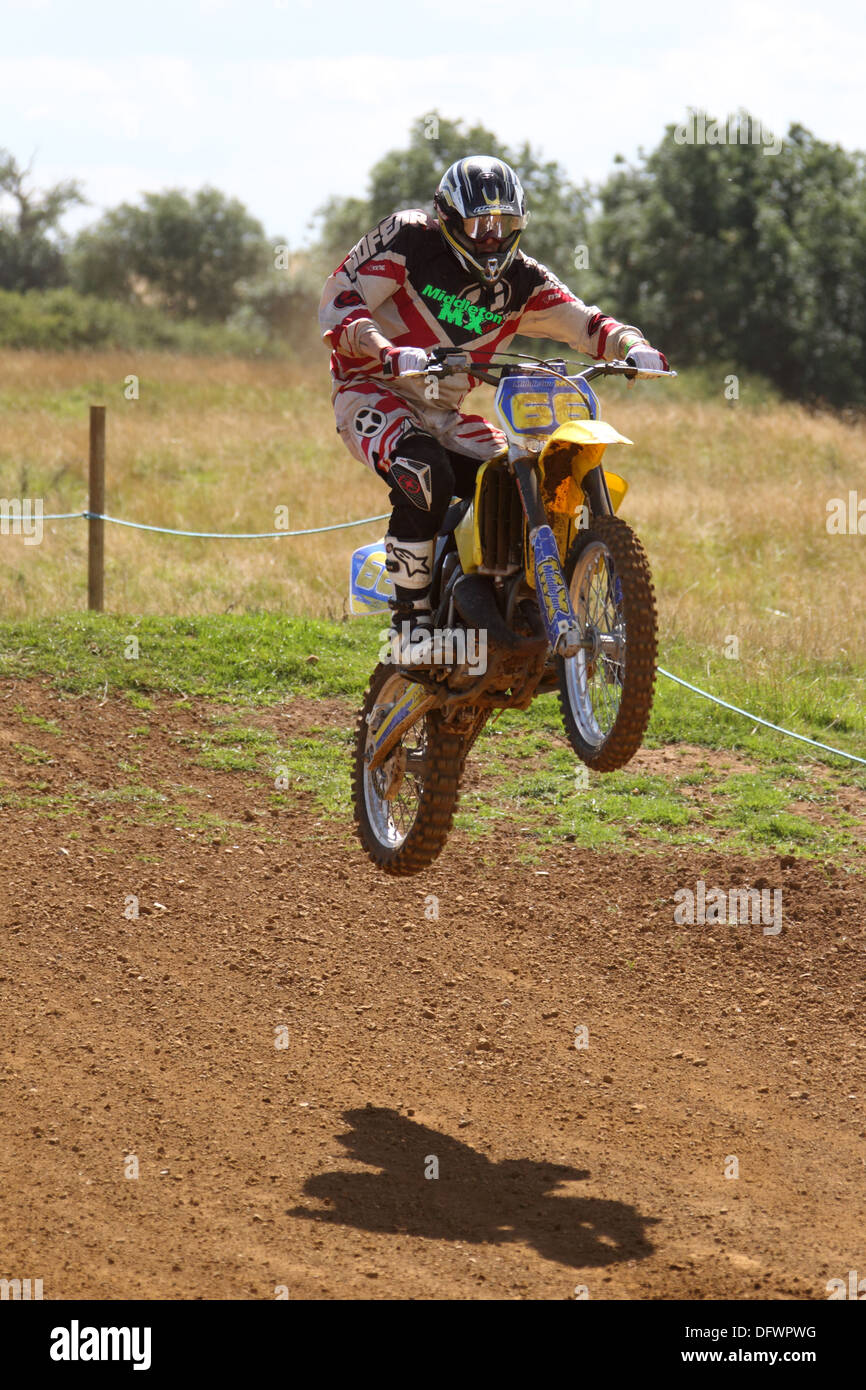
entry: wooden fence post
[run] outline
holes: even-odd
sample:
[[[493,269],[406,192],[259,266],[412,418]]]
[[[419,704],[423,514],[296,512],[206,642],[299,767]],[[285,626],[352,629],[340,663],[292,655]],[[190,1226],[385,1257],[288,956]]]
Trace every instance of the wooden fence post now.
[[[104,583],[104,523],[101,517],[105,511],[105,407],[91,405],[89,428],[89,512],[98,516],[91,515],[88,522],[89,531],[88,548],[88,609],[98,611],[103,611]]]

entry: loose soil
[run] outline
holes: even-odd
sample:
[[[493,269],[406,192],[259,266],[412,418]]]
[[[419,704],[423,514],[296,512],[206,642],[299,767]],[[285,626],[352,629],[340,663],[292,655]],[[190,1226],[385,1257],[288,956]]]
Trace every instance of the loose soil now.
[[[582,1285],[593,1299],[826,1299],[826,1281],[866,1267],[866,1042],[863,1029],[866,881],[813,860],[739,856],[672,846],[669,852],[590,852],[566,843],[532,851],[516,828],[477,842],[456,831],[437,865],[414,881],[387,880],[364,859],[351,833],[351,813],[329,820],[306,793],[277,809],[266,778],[200,767],[194,736],[209,732],[211,709],[164,700],[145,713],[121,698],[61,699],[46,683],[0,683],[0,774],[4,793],[76,791],[73,811],[2,809],[0,1098],[1,1277],[43,1278],[45,1298],[271,1299],[283,1287],[291,1298],[572,1298]],[[677,926],[673,894],[701,879],[708,885],[782,888],[784,929],[774,937],[757,926]],[[131,781],[166,789],[211,815],[204,829],[145,822],[138,806],[111,797]],[[256,718],[283,738],[314,723],[351,727],[352,710],[339,701],[299,702]],[[654,770],[686,769],[696,750],[641,755]],[[60,733],[21,723],[14,706],[55,722]],[[133,775],[118,766],[134,749],[142,767]],[[9,746],[24,743],[37,751],[25,762]]]

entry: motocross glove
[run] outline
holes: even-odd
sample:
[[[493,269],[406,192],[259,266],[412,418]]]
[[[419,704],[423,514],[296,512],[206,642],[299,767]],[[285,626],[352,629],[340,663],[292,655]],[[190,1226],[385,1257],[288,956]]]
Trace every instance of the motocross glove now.
[[[651,347],[647,344],[635,344],[628,350],[625,360],[628,365],[641,369],[659,371],[670,371],[668,361],[663,353]]]
[[[383,349],[380,355],[384,377],[393,378],[410,371],[423,372],[428,366],[428,355],[425,350],[413,347],[401,348],[391,346]]]

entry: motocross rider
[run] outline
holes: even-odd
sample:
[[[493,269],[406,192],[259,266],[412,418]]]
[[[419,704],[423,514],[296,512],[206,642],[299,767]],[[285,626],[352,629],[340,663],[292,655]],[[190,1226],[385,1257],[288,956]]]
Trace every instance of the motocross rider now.
[[[390,214],[356,244],[326,282],[318,312],[324,339],[331,349],[332,397],[338,432],[351,453],[388,483],[393,509],[385,541],[386,567],[393,581],[392,627],[413,643],[429,634],[433,621],[429,599],[436,534],[453,496],[471,497],[479,464],[508,451],[505,434],[481,416],[461,413],[459,406],[477,381],[468,373],[444,378],[403,375],[423,370],[434,347],[451,346],[482,358],[507,348],[517,332],[556,340],[597,359],[624,359],[633,366],[667,370],[665,356],[651,347],[637,327],[625,325],[580,300],[544,266],[517,249],[527,218],[524,192],[515,170],[498,158],[471,155],[452,163],[441,179],[434,197],[435,217],[418,208]]]

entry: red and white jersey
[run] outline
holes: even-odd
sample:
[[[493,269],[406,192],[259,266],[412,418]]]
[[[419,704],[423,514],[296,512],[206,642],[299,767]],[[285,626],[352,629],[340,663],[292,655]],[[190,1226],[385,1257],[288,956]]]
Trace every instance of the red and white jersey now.
[[[331,369],[335,393],[359,380],[383,379],[380,360],[365,337],[373,328],[395,345],[429,349],[450,345],[482,357],[507,349],[516,333],[553,339],[595,359],[624,357],[633,340],[644,340],[639,328],[624,324],[583,303],[544,266],[519,251],[501,281],[489,289],[470,279],[444,241],[435,219],[419,208],[391,214],[360,240],[326,282],[318,312],[324,339],[331,348]],[[439,380],[436,405],[455,410],[477,381],[466,374]],[[387,380],[387,389],[424,408],[425,378],[399,378]]]

